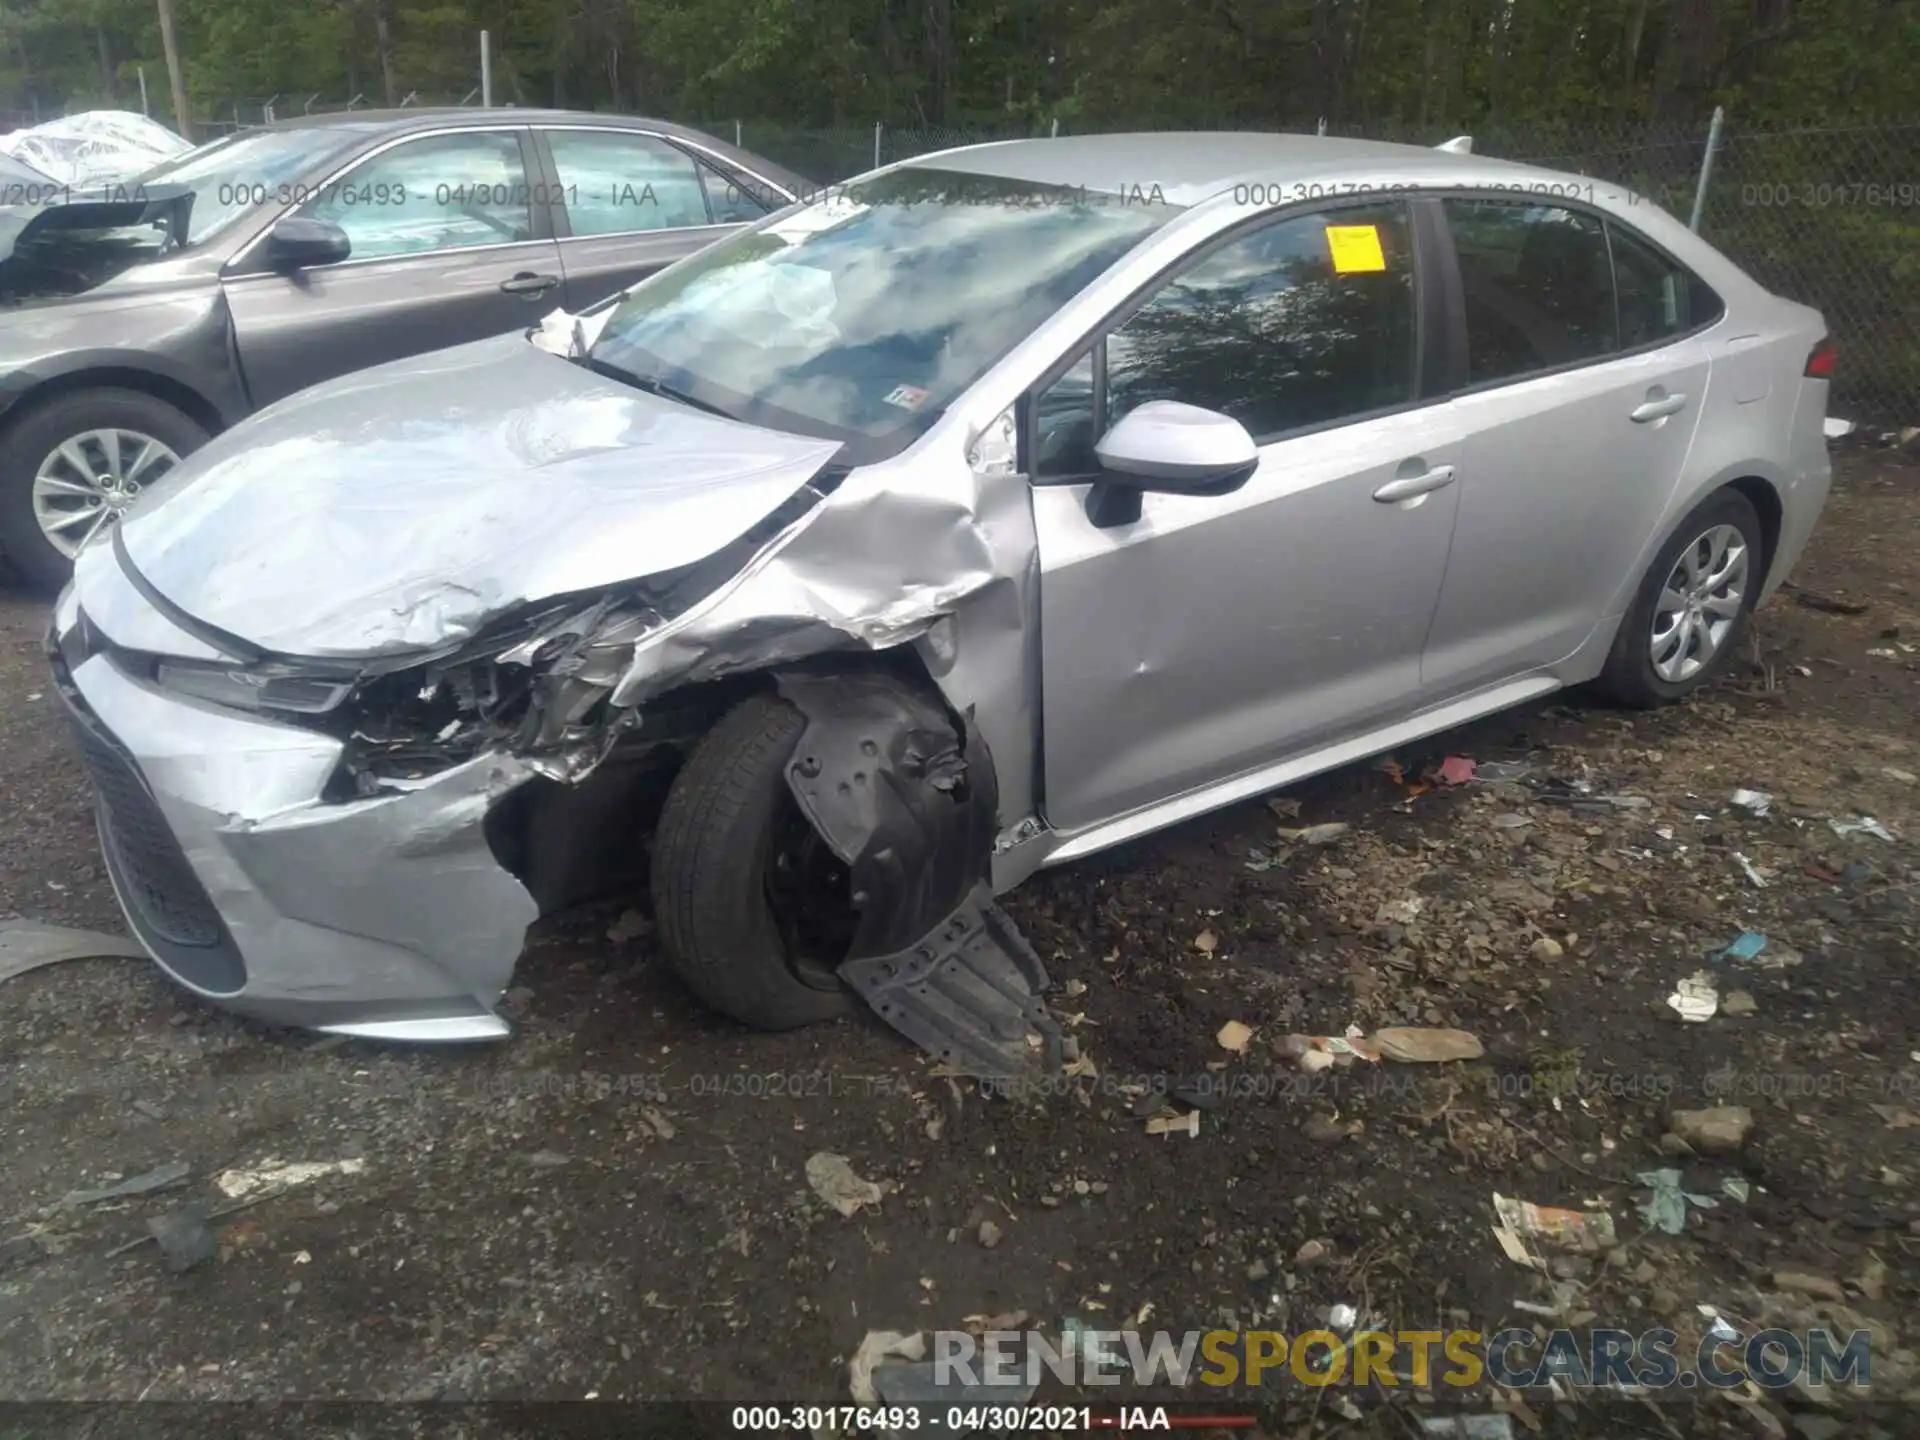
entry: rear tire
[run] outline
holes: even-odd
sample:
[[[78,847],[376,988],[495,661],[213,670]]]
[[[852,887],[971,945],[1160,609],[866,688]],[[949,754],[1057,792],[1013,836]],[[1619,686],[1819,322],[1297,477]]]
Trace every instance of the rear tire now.
[[[144,441],[153,441],[178,460],[207,442],[209,432],[174,406],[138,390],[100,387],[64,393],[28,407],[0,433],[0,549],[30,588],[44,593],[58,590],[71,576],[73,559],[52,540],[35,505],[36,476],[65,443],[100,432],[118,432],[130,438],[122,451],[129,473]],[[81,520],[61,532],[77,542],[87,531],[88,522]],[[137,484],[143,488],[167,473],[155,463]],[[84,498],[72,496],[70,514],[87,509]],[[91,458],[105,459],[97,443],[84,448]],[[57,478],[71,483],[70,465]]]
[[[1753,504],[1729,487],[1713,493],[1681,521],[1646,573],[1594,688],[1612,700],[1636,708],[1655,708],[1686,696],[1724,669],[1744,633],[1766,571],[1763,531]],[[1711,564],[1716,539],[1729,541],[1717,572]],[[1694,628],[1684,636],[1668,620],[1675,617]],[[1728,573],[1728,583],[1715,588],[1710,584],[1716,573]],[[1732,561],[1733,533],[1737,534],[1742,559]],[[1674,606],[1674,599],[1693,600],[1694,604]]]
[[[837,957],[802,959],[769,895],[769,878],[779,857],[775,847],[791,828],[793,802],[785,771],[807,720],[777,695],[765,694],[748,698],[725,715],[694,749],[672,786],[656,830],[651,872],[658,930],[671,963],[692,991],[710,1007],[760,1030],[786,1030],[836,1017],[850,1010],[853,998],[830,968]]]

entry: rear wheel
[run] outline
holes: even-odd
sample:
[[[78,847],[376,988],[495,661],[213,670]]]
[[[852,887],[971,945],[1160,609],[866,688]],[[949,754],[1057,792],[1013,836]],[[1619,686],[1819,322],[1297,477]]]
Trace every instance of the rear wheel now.
[[[0,436],[0,548],[30,585],[45,592],[59,588],[70,575],[74,554],[87,540],[118,521],[144,492],[208,439],[206,431],[178,409],[146,393],[118,388],[96,388],[62,394],[29,409]]]
[[[1684,697],[1725,667],[1747,622],[1764,576],[1762,529],[1753,505],[1734,489],[1714,493],[1682,521],[1650,567],[1625,618],[1597,687],[1618,702],[1646,709]]]
[[[670,960],[693,992],[714,1009],[759,1029],[783,1030],[827,1019],[849,1010],[852,998],[835,973],[854,933],[848,871],[808,823],[791,795],[784,770],[807,723],[795,708],[773,695],[755,695],[731,710],[696,747],[673,784],[657,827],[651,871],[659,933]]]

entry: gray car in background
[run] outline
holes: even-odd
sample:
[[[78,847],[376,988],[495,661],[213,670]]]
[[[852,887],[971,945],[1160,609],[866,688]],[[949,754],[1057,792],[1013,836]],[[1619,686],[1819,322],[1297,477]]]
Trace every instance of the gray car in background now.
[[[530,326],[555,306],[578,310],[790,202],[805,186],[799,177],[702,133],[647,119],[550,111],[449,109],[317,117],[239,133],[169,162],[126,184],[83,193],[30,174],[0,176],[0,550],[29,581],[51,588],[66,579],[74,552],[189,452],[246,414],[313,383],[371,365]]]
[[[363,1036],[457,1040],[505,1033],[496,1008],[535,916],[647,872],[663,947],[693,991],[738,1020],[776,1029],[838,1013],[855,996],[945,1062],[984,1074],[1014,1074],[1065,1048],[1041,1001],[1045,970],[992,897],[1031,874],[1561,688],[1592,681],[1634,706],[1678,700],[1726,665],[1749,613],[1792,569],[1830,485],[1822,422],[1834,357],[1820,313],[1770,293],[1658,207],[1613,185],[1462,154],[1312,137],[1159,134],[1009,142],[940,153],[864,176],[686,259],[595,316],[388,365],[316,387],[214,441],[80,560],[53,622],[52,662],[97,785],[105,860],[134,931],[175,979],[249,1015]]]

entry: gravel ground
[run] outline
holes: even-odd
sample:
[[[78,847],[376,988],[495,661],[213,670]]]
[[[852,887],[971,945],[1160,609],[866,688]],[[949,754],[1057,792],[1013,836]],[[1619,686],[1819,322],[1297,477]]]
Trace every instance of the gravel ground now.
[[[1315,1327],[1337,1303],[1401,1329],[1522,1325],[1554,1292],[1494,1243],[1491,1194],[1611,1211],[1622,1242],[1606,1260],[1560,1259],[1562,1303],[1578,1322],[1701,1333],[1705,1303],[1739,1322],[1871,1330],[1875,1395],[1920,1399],[1913,1250],[1920,1242],[1920,1022],[1913,979],[1919,858],[1920,468],[1877,450],[1843,456],[1829,513],[1791,588],[1769,604],[1736,671],[1684,706],[1640,716],[1567,695],[1439,738],[1386,768],[1359,766],[1029,883],[1008,904],[1063,987],[1057,997],[1097,1074],[1040,1101],[993,1100],[945,1076],[867,1015],[783,1037],[751,1034],[698,1010],[654,957],[643,916],[616,906],[565,916],[533,937],[507,1003],[518,1034],[496,1047],[420,1052],[262,1028],[207,1009],[138,961],[72,961],[7,982],[0,1000],[0,1398],[32,1400],[845,1400],[847,1360],[868,1329],[956,1328],[969,1316],[1025,1310],[1038,1324],[1190,1326]],[[0,594],[0,751],[9,775],[0,826],[0,913],[120,930],[95,851],[86,794],[38,654],[45,606]],[[146,1220],[187,1202],[221,1205],[220,1172],[281,1161],[334,1167],[276,1198],[217,1219],[218,1255],[179,1274],[142,1237]],[[1448,1025],[1476,1034],[1487,1054],[1467,1063],[1298,1069],[1281,1043],[1289,1033],[1339,1035],[1349,1026]],[[1698,1403],[1678,1421],[1621,1401],[1604,1410],[1612,1433],[1790,1433],[1750,1406]],[[1345,1421],[1327,1391],[1272,1396],[1274,1432],[1416,1433],[1390,1406]],[[1136,1091],[1174,1076],[1214,1082],[1197,1136],[1146,1134]],[[1718,1202],[1671,1236],[1645,1224],[1638,1174],[1666,1165]],[[1680,1153],[1671,1113],[1719,1103],[1749,1107],[1751,1131],[1728,1153]],[[805,1162],[820,1150],[843,1154],[886,1198],[846,1219],[809,1191]],[[172,1163],[187,1181],[161,1193],[61,1208],[62,1196]],[[1422,788],[1416,778],[1447,754],[1511,763],[1524,780]],[[1860,1416],[1791,1395],[1771,1405],[1804,1433],[1862,1433]],[[1665,1002],[1679,980],[1707,969],[1722,1010],[1686,1025]],[[1282,843],[1279,828],[1350,824],[1325,846]],[[1829,817],[1875,816],[1896,838],[1835,834]],[[1753,960],[1713,959],[1745,930],[1768,937]],[[1729,803],[1738,786],[1773,795],[1765,817]],[[1238,1054],[1215,1040],[1229,1020],[1255,1032]]]

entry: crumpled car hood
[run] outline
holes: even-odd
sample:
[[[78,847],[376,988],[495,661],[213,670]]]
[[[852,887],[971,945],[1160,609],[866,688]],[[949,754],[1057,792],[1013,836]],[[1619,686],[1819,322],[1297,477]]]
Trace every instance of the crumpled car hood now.
[[[297,393],[214,440],[166,477],[122,524],[126,555],[149,584],[189,615],[273,653],[316,658],[371,658],[457,643],[512,606],[654,575],[705,559],[769,514],[819,472],[838,447],[833,442],[733,422],[634,389],[541,351],[514,334],[368,370]]]

